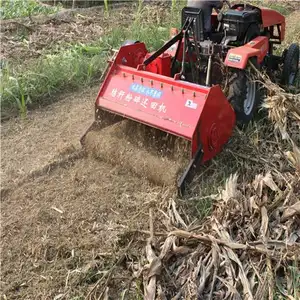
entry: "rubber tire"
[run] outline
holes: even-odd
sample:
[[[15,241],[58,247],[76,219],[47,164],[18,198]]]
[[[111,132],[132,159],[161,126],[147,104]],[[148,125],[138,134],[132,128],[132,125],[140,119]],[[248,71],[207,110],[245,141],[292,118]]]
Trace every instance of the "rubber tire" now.
[[[247,76],[247,69],[245,70],[235,70],[229,80],[229,85],[227,94],[227,98],[229,102],[233,108],[236,114],[236,125],[241,129],[245,128],[254,117],[257,112],[259,107],[263,100],[263,91],[260,85],[255,81],[255,97],[253,106],[250,113],[246,114],[244,110],[244,103],[246,99],[247,95],[247,82],[249,79]]]
[[[282,74],[282,84],[285,85],[289,86],[294,84],[297,77],[297,75],[299,71],[299,52],[300,52],[298,44],[294,43],[295,44],[291,44],[289,48],[287,50],[284,57],[283,71]],[[295,55],[296,57],[297,64],[295,77],[293,82],[291,83],[289,82],[290,72],[294,66],[293,65],[295,59]]]
[[[233,73],[229,80],[229,89],[227,94],[227,98],[229,102],[232,106],[236,114],[236,125],[241,129],[247,126],[253,119],[257,111],[259,106],[263,100],[263,93],[258,83],[256,82],[255,94],[255,98],[253,107],[250,113],[247,115],[244,110],[244,101],[246,100],[247,92],[247,81],[249,80],[247,77],[247,69],[243,70],[239,70],[235,69]],[[245,45],[260,35],[260,30],[258,25],[253,23],[249,27],[246,32],[243,42]],[[255,67],[259,69],[259,67],[255,59],[253,57],[251,60]]]
[[[122,46],[132,45],[138,43],[139,43],[139,41],[131,40],[125,40],[122,44]]]

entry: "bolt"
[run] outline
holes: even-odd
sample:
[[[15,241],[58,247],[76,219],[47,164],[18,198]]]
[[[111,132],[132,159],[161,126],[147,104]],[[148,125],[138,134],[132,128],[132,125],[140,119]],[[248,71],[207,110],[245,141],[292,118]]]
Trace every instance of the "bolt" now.
[[[161,83],[161,88],[163,88],[163,83]]]
[[[132,80],[136,79],[135,78],[134,74],[133,76],[132,74]]]
[[[151,85],[153,85],[153,80],[150,80]]]
[[[172,85],[171,88],[172,92],[174,89],[174,87]]]
[[[123,77],[126,77],[126,75],[124,71],[123,73]]]
[[[182,87],[182,94],[184,94],[184,89]]]
[[[196,97],[196,93],[194,91],[193,96],[194,97]]]
[[[145,81],[143,80],[145,79],[141,78],[141,82]]]

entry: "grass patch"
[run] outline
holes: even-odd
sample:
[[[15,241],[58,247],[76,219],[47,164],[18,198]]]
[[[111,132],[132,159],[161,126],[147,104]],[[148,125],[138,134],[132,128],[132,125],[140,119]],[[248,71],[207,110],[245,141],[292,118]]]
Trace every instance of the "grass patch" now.
[[[33,15],[45,14],[43,15],[45,15],[57,12],[60,8],[60,6],[45,6],[38,3],[37,1],[33,0],[0,0],[0,19],[11,19],[25,17],[29,17]]]
[[[143,6],[139,3],[136,3],[136,11],[135,18],[132,23],[127,27],[118,25],[105,34],[103,38],[88,45],[77,44],[61,46],[50,54],[45,53],[38,59],[29,64],[19,66],[12,62],[7,62],[1,66],[0,73],[1,82],[0,86],[2,119],[17,114],[18,110],[22,115],[26,115],[27,107],[34,107],[36,104],[49,103],[49,99],[54,100],[53,94],[72,88],[81,88],[90,84],[101,75],[101,72],[104,68],[111,49],[118,48],[124,40],[131,39],[145,42],[149,51],[152,51],[160,47],[169,37],[169,29],[172,27],[180,27],[181,7],[174,2],[171,9],[160,11],[156,7]],[[27,11],[34,12],[33,8],[29,9],[30,5],[37,5],[36,1],[32,0],[27,1],[23,0],[16,0],[13,6],[18,7],[16,3],[20,3],[20,7],[27,7]],[[4,1],[6,6],[11,5],[12,1]],[[269,5],[277,5],[282,6],[278,2]],[[110,14],[115,13],[111,10]]]
[[[45,54],[30,64],[16,65],[12,62],[3,63],[0,72],[1,114],[2,118],[8,118],[19,111],[23,116],[26,115],[27,107],[33,107],[37,104],[48,103],[52,96],[56,93],[72,88],[81,88],[90,84],[100,77],[102,71],[105,67],[111,49],[118,48],[124,40],[129,39],[139,40],[145,42],[150,52],[161,46],[169,37],[169,28],[179,22],[180,18],[180,13],[173,10],[166,13],[166,18],[159,18],[154,9],[147,6],[143,8],[140,7],[132,24],[125,28],[122,26],[116,26],[102,38],[89,45],[78,44],[74,45],[64,45],[51,54]],[[150,23],[149,14],[152,18]]]
[[[62,51],[58,54],[48,55],[37,61],[35,64],[24,70],[22,67],[15,67],[8,65],[1,70],[1,82],[0,89],[1,95],[2,117],[8,117],[18,109],[22,116],[26,115],[27,107],[45,102],[49,103],[50,97],[55,93],[70,88],[75,88],[81,86],[85,86],[91,82],[93,78],[99,75],[100,71],[104,66],[106,56],[106,52],[99,50],[97,55],[89,55],[89,52],[86,52],[86,46],[81,46],[66,51]]]

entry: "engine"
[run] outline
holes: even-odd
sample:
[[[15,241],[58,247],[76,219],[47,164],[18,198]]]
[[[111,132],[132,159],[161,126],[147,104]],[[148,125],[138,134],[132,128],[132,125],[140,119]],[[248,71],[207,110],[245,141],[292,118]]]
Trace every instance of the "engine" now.
[[[227,11],[223,13],[222,22],[224,31],[225,31],[226,36],[233,36],[237,37],[237,40],[242,40],[245,35],[247,30],[251,24],[259,24],[261,23],[261,19],[260,10],[252,7],[244,9],[240,8],[234,9],[230,9]]]

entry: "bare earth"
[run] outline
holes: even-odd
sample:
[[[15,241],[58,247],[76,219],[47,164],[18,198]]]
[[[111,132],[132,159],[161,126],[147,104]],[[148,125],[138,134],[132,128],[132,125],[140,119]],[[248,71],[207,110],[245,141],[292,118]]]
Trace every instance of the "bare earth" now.
[[[98,271],[106,267],[103,265],[114,258],[114,250],[118,252],[118,244],[123,242],[122,235],[133,229],[147,229],[148,210],[142,208],[163,200],[163,189],[151,186],[148,182],[109,164],[86,157],[80,151],[79,139],[93,120],[93,102],[99,87],[95,87],[75,95],[71,94],[55,104],[38,111],[34,111],[26,121],[12,120],[2,125],[2,192],[1,203],[3,228],[2,233],[2,269],[4,294],[10,299],[52,299],[59,294],[70,296],[86,295],[100,275]]]
[[[79,141],[80,137],[93,120],[93,113],[92,106],[98,87],[83,91],[76,95],[70,94],[64,99],[48,107],[32,112],[27,120],[23,121],[19,119],[6,122],[2,125],[2,152],[3,158],[1,164],[2,173],[1,178],[2,184],[16,180],[22,177],[42,168],[50,162],[56,156],[61,153],[70,149],[79,147]]]
[[[133,237],[136,231],[148,228],[148,211],[150,206],[163,203],[168,194],[168,190],[152,185],[147,181],[113,165],[86,156],[81,149],[80,139],[94,119],[94,102],[100,85],[74,93],[64,94],[53,104],[31,112],[26,120],[12,119],[1,124],[1,219],[2,223],[1,240],[1,292],[4,299],[55,299],[83,299],[74,297],[86,297],[103,274],[116,260]],[[17,60],[32,59],[54,48],[61,43],[72,42],[89,42],[98,38],[111,29],[116,19],[112,17],[104,17],[103,11],[90,10],[78,14],[57,16],[34,22],[1,22],[1,39],[4,45],[1,49],[1,57]],[[120,8],[117,15],[117,21],[127,23],[133,20],[132,9]],[[117,271],[124,277],[124,286],[119,285],[113,289],[120,292],[115,296],[118,300],[129,279],[126,265]],[[29,37],[30,48],[18,38],[23,34]],[[136,257],[138,253],[134,254],[139,248],[138,239],[134,239],[135,246],[131,253]],[[92,293],[94,298],[100,293],[96,289]]]

